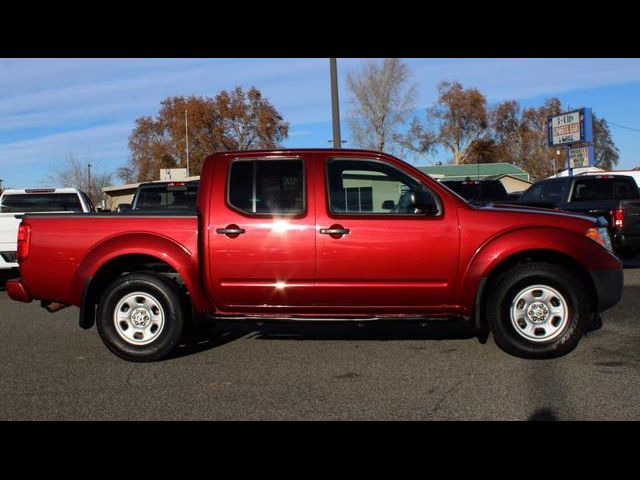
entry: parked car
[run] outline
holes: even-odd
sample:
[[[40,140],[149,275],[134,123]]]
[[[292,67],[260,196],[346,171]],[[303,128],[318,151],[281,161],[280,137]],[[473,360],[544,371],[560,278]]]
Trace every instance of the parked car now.
[[[119,204],[117,208],[117,212],[127,212],[133,210],[144,210],[148,211],[155,210],[161,211],[166,210],[195,210],[199,180],[193,181],[150,182],[139,185],[137,189],[131,204]]]
[[[628,176],[612,175],[608,174],[584,175],[543,180],[532,185],[521,197],[517,203],[521,205],[550,208],[605,218],[607,222],[615,251],[624,256],[631,256],[637,254],[640,250],[640,192],[634,179]]]
[[[484,336],[490,329],[497,344],[512,355],[530,358],[547,358],[567,354],[577,345],[584,332],[596,326],[599,313],[619,302],[624,276],[621,262],[612,252],[607,229],[595,218],[548,210],[472,205],[411,165],[381,152],[341,149],[218,152],[204,161],[196,211],[67,216],[27,214],[20,225],[18,250],[21,278],[6,283],[10,298],[25,302],[38,298],[49,311],[70,305],[80,306],[79,324],[86,329],[96,324],[101,339],[114,354],[131,361],[152,361],[167,357],[176,349],[186,328],[204,319],[247,321],[399,321],[427,317],[464,317]],[[398,211],[388,210],[391,204],[407,204]]]
[[[475,180],[467,179],[463,181],[442,180],[441,183],[445,185],[466,200],[480,204],[497,203],[507,203],[513,200],[513,197],[510,197],[502,183],[498,180]]]
[[[90,199],[84,192],[71,188],[60,188],[58,189],[13,189],[5,190],[0,197],[0,271],[5,270],[17,269],[16,256],[18,227],[24,213],[43,212],[55,212],[69,214],[76,212],[90,212],[94,210]]]

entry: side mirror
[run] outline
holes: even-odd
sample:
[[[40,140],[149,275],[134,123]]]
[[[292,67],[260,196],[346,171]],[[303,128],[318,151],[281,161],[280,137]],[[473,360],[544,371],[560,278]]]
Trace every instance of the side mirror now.
[[[409,207],[416,210],[416,213],[422,213],[426,215],[434,216],[439,213],[439,209],[435,201],[434,197],[430,194],[424,191],[411,191],[409,194]]]
[[[396,207],[396,205],[394,201],[392,200],[385,200],[384,202],[383,200],[382,206],[381,208],[385,210],[394,210]]]
[[[119,212],[123,212],[131,210],[131,204],[127,204],[121,203],[123,204],[118,204],[116,211]]]

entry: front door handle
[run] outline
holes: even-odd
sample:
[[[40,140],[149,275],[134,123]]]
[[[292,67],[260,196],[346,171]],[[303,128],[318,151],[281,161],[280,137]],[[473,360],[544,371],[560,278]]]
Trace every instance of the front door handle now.
[[[338,238],[342,236],[350,233],[350,229],[345,228],[341,225],[336,224],[331,226],[328,228],[323,228],[319,230],[319,234],[326,234],[331,236],[334,238]]]
[[[216,229],[216,233],[226,235],[232,238],[234,238],[241,234],[243,234],[247,231],[245,229],[241,228],[234,224],[230,224],[232,225],[229,225],[224,228],[220,228]]]

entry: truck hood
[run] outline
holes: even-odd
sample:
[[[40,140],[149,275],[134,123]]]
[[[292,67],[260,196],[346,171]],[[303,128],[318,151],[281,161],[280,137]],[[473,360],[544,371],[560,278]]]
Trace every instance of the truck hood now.
[[[593,217],[564,211],[545,208],[526,206],[511,204],[500,204],[498,205],[492,204],[481,206],[472,206],[476,209],[483,211],[487,211],[499,213],[502,212],[509,213],[530,214],[556,216],[574,219],[578,219],[590,222],[598,226],[607,226],[608,224],[603,217]]]

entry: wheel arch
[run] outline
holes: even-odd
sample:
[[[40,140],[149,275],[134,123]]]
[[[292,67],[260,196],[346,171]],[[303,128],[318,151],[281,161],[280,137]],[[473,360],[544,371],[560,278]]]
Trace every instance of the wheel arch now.
[[[589,290],[589,298],[593,299],[594,304],[589,307],[595,311],[598,303],[597,290],[594,281],[586,267],[574,257],[564,252],[552,249],[538,248],[518,252],[503,259],[490,270],[487,275],[483,276],[479,284],[474,301],[473,322],[476,329],[482,330],[488,328],[488,323],[485,317],[486,304],[492,285],[501,274],[520,264],[530,262],[542,262],[551,263],[564,266],[582,279]]]
[[[90,328],[95,322],[95,308],[105,287],[120,275],[136,271],[149,272],[176,278],[184,287],[188,293],[195,314],[203,313],[212,309],[210,304],[200,284],[200,279],[197,252],[190,252],[184,247],[167,238],[150,234],[127,234],[112,238],[96,246],[82,259],[73,280],[74,291],[82,292],[78,302],[80,306],[80,316],[79,323],[82,328]]]

